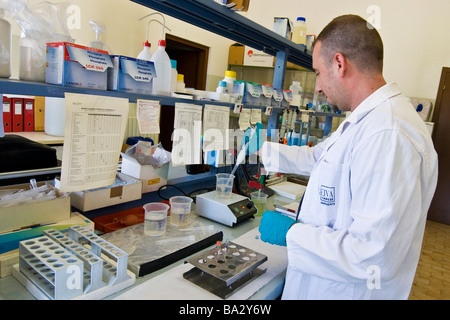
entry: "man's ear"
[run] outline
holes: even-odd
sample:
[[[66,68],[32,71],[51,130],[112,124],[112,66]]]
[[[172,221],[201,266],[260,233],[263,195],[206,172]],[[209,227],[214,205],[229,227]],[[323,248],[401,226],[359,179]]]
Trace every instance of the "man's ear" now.
[[[344,55],[343,54],[338,52],[338,53],[335,54],[333,58],[333,65],[335,68],[336,73],[337,71],[338,76],[343,77],[347,68],[347,61]]]

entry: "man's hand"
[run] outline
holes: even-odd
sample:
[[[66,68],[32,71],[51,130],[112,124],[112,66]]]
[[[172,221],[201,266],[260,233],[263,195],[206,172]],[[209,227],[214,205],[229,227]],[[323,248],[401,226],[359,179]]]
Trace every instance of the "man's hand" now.
[[[263,215],[259,229],[261,236],[261,240],[268,243],[282,246],[286,246],[286,235],[291,226],[297,221],[289,217],[273,211],[266,211]]]

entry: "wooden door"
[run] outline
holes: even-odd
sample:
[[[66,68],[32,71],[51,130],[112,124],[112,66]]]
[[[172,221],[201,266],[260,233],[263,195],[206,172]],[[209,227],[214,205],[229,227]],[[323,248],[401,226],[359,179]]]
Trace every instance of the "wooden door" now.
[[[450,225],[450,68],[443,68],[437,96],[435,108],[433,116],[434,128],[432,136],[435,148],[438,154],[439,171],[437,188],[428,213],[428,219]]]

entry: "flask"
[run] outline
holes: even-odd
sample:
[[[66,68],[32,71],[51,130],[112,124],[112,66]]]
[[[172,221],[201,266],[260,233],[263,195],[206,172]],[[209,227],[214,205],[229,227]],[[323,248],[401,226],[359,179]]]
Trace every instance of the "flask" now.
[[[0,78],[9,78],[11,75],[11,43],[12,39],[11,26],[9,22],[4,19],[4,10],[0,8]]]
[[[171,83],[170,90],[171,92],[175,92],[176,90],[178,73],[177,72],[177,61],[175,60],[171,60],[170,59],[172,68],[171,71]]]
[[[303,17],[298,17],[297,20],[294,25],[294,32],[292,36],[292,41],[297,44],[301,44],[306,45],[306,38],[307,30],[306,19]]]
[[[230,95],[233,91],[234,80],[235,82],[236,80],[236,72],[234,71],[227,70],[225,74],[225,78],[221,81],[225,81],[227,84],[227,92],[225,93],[230,93]]]
[[[176,92],[182,93],[186,92],[185,91],[184,74],[179,74],[178,73],[177,78]]]
[[[292,84],[289,89],[293,92],[292,93],[293,97],[291,102],[290,105],[298,107],[301,107],[302,92],[302,88],[299,81],[293,81]]]
[[[143,49],[139,54],[137,57],[137,59],[149,61],[152,61],[150,60],[152,56],[152,55],[150,51],[151,45],[148,41],[145,41],[143,45]]]
[[[150,61],[154,62],[156,73],[156,78],[153,79],[153,94],[166,96],[170,95],[171,75],[172,71],[171,70],[172,68],[169,56],[165,50],[166,44],[166,40],[159,40],[158,44],[158,48],[156,52],[152,56]]]

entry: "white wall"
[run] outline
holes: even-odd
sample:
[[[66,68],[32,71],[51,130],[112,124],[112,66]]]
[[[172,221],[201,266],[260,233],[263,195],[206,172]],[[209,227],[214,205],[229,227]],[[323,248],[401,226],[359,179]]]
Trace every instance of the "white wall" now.
[[[243,15],[268,28],[272,28],[273,16],[289,17],[293,21],[299,16],[306,16],[309,34],[317,34],[335,17],[344,14],[357,14],[370,21],[375,17],[375,11],[368,12],[369,8],[379,9],[380,27],[379,32],[384,41],[385,51],[385,62],[384,75],[388,82],[397,82],[407,96],[421,97],[435,100],[441,72],[443,66],[450,66],[450,21],[449,17],[450,9],[450,0],[343,0],[339,1],[331,0],[302,1],[296,0],[278,0],[272,4],[269,11],[265,5],[258,6],[257,3],[266,3],[270,1],[258,0],[253,0],[250,5],[250,10]]]
[[[446,0],[325,0],[306,1],[292,0],[251,0],[249,12],[241,14],[272,30],[273,16],[285,16],[294,21],[297,16],[306,16],[310,34],[318,34],[326,24],[338,15],[350,13],[357,14],[369,20],[374,18],[374,12],[367,11],[370,6],[374,6],[379,12],[380,33],[384,41],[385,49],[385,76],[388,81],[397,82],[407,95],[435,99],[442,67],[450,65],[450,20],[448,16],[450,9],[450,1]],[[87,45],[95,36],[89,25],[89,20],[102,21],[106,26],[106,33],[99,39],[106,43],[114,54],[137,56],[146,37],[146,22],[137,20],[141,17],[154,11],[127,0],[72,0],[72,4],[80,6],[81,19],[80,29],[72,30],[71,34],[78,44]],[[223,77],[227,67],[228,49],[232,41],[166,16],[166,22],[172,34],[210,47],[208,75],[210,80],[209,88],[217,86],[216,79]],[[156,23],[151,23],[150,41],[154,51],[161,34],[161,27]],[[30,0],[29,3],[36,3],[42,0]],[[61,2],[54,0],[50,2]]]

